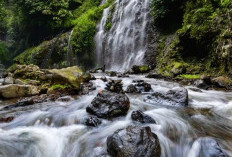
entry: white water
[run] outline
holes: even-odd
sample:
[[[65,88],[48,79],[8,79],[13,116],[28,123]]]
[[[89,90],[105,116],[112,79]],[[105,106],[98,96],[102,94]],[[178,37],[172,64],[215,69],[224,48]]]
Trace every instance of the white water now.
[[[68,45],[67,56],[67,64],[70,66],[72,66],[73,62],[72,64],[73,60],[72,50],[71,41],[71,40],[73,32],[73,29],[70,33],[68,41]]]
[[[103,119],[103,123],[97,128],[89,128],[82,124],[83,120],[89,116],[85,109],[91,102],[96,95],[98,90],[105,87],[105,83],[98,79],[93,84],[97,86],[97,90],[88,95],[82,96],[70,102],[65,102],[45,103],[22,108],[13,109],[8,111],[0,111],[0,115],[14,115],[16,118],[10,123],[0,124],[0,157],[99,157],[102,152],[106,152],[106,138],[118,129],[124,128],[133,123],[130,117],[132,111],[140,109],[155,119],[158,124],[149,124],[153,132],[157,134],[162,147],[162,157],[198,157],[197,153],[203,143],[201,138],[210,137],[216,139],[225,152],[232,156],[232,130],[231,126],[232,122],[232,113],[228,111],[232,103],[232,92],[214,91],[214,90],[198,92],[193,91],[190,86],[185,87],[189,90],[189,107],[185,108],[180,108],[167,106],[160,104],[150,104],[143,101],[148,94],[127,95],[130,99],[131,105],[130,110],[126,116],[117,118],[111,121]],[[130,76],[132,77],[123,79],[124,89],[135,79],[143,79],[152,85],[153,91],[166,91],[172,88],[180,85],[176,83],[144,78],[144,76]],[[102,77],[98,73],[97,78]]]
[[[95,38],[96,47],[96,51],[97,61],[98,65],[106,65],[107,70],[111,70],[120,71],[127,70],[132,67],[130,66],[142,64],[146,50],[147,46],[147,28],[149,24],[150,19],[150,0],[116,0],[115,5],[115,9],[112,16],[112,26],[110,30],[106,32],[107,19],[110,13],[109,8],[105,10],[101,21],[98,27],[98,31]]]

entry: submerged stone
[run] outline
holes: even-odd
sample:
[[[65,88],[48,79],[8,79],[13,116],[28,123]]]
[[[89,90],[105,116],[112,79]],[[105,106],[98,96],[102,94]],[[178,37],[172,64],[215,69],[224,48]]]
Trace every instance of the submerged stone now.
[[[135,111],[133,111],[131,116],[132,120],[142,123],[148,123],[155,124],[156,122],[153,118],[139,110]]]
[[[187,106],[188,104],[188,93],[187,89],[186,89],[182,87],[177,87],[165,92],[156,92],[149,96],[145,99],[145,102],[161,104],[177,106]]]

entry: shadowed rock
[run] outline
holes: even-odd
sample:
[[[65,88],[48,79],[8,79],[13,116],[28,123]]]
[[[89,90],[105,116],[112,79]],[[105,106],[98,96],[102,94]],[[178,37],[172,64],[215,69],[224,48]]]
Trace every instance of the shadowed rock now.
[[[124,94],[119,93],[115,93],[103,90],[104,91],[99,92],[98,94],[91,103],[86,109],[87,112],[91,114],[95,115],[100,118],[110,118],[119,116],[126,115],[126,114],[130,107],[130,102],[128,97]]]
[[[125,129],[119,130],[117,131],[112,135],[107,138],[107,150],[109,154],[113,157],[160,157],[161,153],[161,149],[160,144],[158,138],[156,134],[152,133],[150,127],[144,127],[146,128],[135,126],[130,126]]]

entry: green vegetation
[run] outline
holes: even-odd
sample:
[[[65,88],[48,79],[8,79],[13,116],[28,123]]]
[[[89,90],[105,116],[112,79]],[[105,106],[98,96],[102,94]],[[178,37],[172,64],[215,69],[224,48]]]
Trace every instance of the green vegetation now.
[[[162,1],[157,0],[153,0],[153,15],[155,24],[158,28],[162,26],[165,19],[169,17],[169,14],[174,15],[180,14],[182,9],[183,16],[181,16],[182,25],[179,25],[179,21],[174,21],[175,25],[179,27],[173,34],[173,29],[166,27],[162,27],[162,30],[158,40],[157,59],[157,68],[159,72],[164,75],[184,77],[187,74],[197,75],[205,73],[213,75],[225,75],[232,74],[231,57],[232,49],[232,32],[231,30],[232,26],[231,22],[232,16],[232,1],[224,0],[187,0],[183,1],[173,0]],[[173,8],[171,4],[174,4],[179,6]],[[155,16],[154,13],[158,13]]]
[[[72,86],[68,85],[55,84],[51,86],[50,90],[57,90],[61,89],[62,90],[72,88],[70,87]]]
[[[179,75],[178,78],[182,79],[186,79],[191,80],[200,79],[201,76],[200,75],[196,75],[187,74],[183,75]]]

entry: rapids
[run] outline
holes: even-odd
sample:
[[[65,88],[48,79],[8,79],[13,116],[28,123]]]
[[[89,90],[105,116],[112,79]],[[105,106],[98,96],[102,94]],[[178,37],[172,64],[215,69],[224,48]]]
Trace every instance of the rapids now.
[[[0,156],[3,157],[99,157],[106,153],[106,138],[118,129],[124,128],[133,123],[130,116],[132,111],[138,109],[142,110],[147,114],[154,118],[157,124],[145,124],[151,127],[152,131],[157,134],[161,145],[162,153],[162,157],[199,157],[200,147],[205,147],[205,157],[210,157],[210,149],[204,141],[209,137],[214,138],[219,144],[222,149],[230,156],[232,155],[232,92],[218,91],[213,90],[197,92],[193,90],[191,86],[186,86],[189,93],[189,107],[184,108],[178,107],[167,106],[160,104],[150,104],[143,101],[149,93],[137,94],[136,95],[128,94],[131,104],[130,110],[125,117],[116,118],[112,120],[103,120],[102,124],[95,128],[86,126],[82,124],[83,120],[88,116],[85,109],[91,102],[96,95],[99,89],[103,89],[106,83],[98,79],[93,81],[97,89],[89,94],[77,97],[69,102],[57,102],[38,104],[26,107],[0,111],[0,115],[12,115],[16,117],[11,123],[0,123]],[[181,86],[177,83],[153,79],[148,79],[141,75],[133,76],[129,78],[122,78],[124,85],[124,89],[135,79],[143,79],[152,85],[153,91],[166,91],[174,87]],[[7,102],[0,102],[1,107],[6,106]],[[103,74],[95,74],[96,78],[100,78]]]

